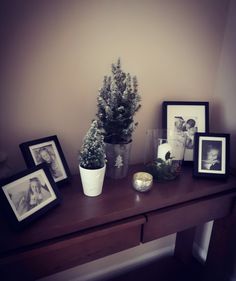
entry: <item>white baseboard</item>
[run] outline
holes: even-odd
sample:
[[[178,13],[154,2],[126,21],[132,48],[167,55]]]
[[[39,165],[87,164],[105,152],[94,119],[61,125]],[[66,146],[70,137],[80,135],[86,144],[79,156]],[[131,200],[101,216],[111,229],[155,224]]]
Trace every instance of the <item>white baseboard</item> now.
[[[193,247],[193,255],[199,262],[203,264],[206,260],[207,254],[207,249],[205,248],[200,247],[199,244],[198,244],[194,242]]]
[[[211,234],[212,231],[213,221],[211,221],[199,227],[198,227],[193,246],[193,254],[196,259],[200,262],[203,263],[206,261],[208,250]]]

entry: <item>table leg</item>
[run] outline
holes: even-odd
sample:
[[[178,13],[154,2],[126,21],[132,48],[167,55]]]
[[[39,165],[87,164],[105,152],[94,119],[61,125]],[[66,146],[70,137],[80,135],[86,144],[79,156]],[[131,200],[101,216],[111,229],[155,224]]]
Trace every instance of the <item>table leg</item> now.
[[[207,258],[205,266],[205,276],[204,280],[215,281],[229,281],[232,274],[235,266],[236,256],[236,208],[234,208],[233,212],[227,217],[220,219],[214,221],[211,238],[209,246]]]
[[[195,237],[196,227],[194,227],[177,233],[175,246],[175,250],[174,254],[179,260],[185,264],[189,264],[191,262],[192,258],[192,253],[194,238]]]

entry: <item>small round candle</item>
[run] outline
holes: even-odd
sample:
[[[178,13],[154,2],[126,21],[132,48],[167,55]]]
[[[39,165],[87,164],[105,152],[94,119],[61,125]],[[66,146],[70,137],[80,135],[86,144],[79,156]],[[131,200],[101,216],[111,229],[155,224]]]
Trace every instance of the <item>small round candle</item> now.
[[[145,192],[151,189],[153,181],[153,178],[151,174],[144,172],[138,172],[133,175],[133,186],[136,190],[141,192]]]

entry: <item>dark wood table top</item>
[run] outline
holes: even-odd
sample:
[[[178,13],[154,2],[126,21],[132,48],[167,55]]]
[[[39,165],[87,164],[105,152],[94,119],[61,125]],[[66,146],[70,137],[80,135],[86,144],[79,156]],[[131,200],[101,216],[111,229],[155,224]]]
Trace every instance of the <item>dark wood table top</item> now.
[[[25,246],[31,245],[80,231],[89,229],[94,227],[144,214],[148,212],[204,198],[211,196],[228,193],[236,194],[236,177],[231,176],[228,180],[224,181],[204,179],[194,179],[192,176],[192,167],[183,167],[182,174],[178,179],[168,182],[162,183],[154,182],[152,189],[146,193],[140,193],[134,190],[132,186],[132,178],[134,173],[143,170],[142,165],[134,165],[130,167],[129,175],[124,179],[119,180],[105,179],[103,189],[103,193],[97,197],[88,197],[83,194],[81,183],[79,175],[72,176],[72,182],[61,188],[63,199],[62,203],[28,226],[23,230],[16,232],[11,229],[2,214],[0,214],[0,253],[2,253]]]

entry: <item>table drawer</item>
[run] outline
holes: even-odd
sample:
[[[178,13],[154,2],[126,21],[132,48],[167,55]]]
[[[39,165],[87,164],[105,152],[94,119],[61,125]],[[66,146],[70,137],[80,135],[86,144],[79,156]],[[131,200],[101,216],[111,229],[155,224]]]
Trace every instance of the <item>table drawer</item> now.
[[[182,231],[191,227],[196,226],[205,222],[223,217],[227,215],[230,211],[232,197],[225,195],[225,196],[199,201],[188,203],[174,207],[168,208],[158,211],[151,212],[147,214],[147,223],[144,225],[142,238],[142,242],[146,242],[177,232]]]
[[[34,280],[37,278],[58,272],[77,265],[88,262],[101,257],[118,252],[137,245],[140,243],[142,224],[144,224],[146,220],[144,216],[139,216],[134,219],[126,220],[110,225],[93,229],[89,231],[81,233],[72,237],[64,237],[63,240],[55,242],[49,242],[40,247],[36,247],[30,250],[25,250],[24,252],[6,257],[0,259],[0,272],[4,272],[6,276],[4,280],[18,280],[14,277],[19,275],[26,280]]]

